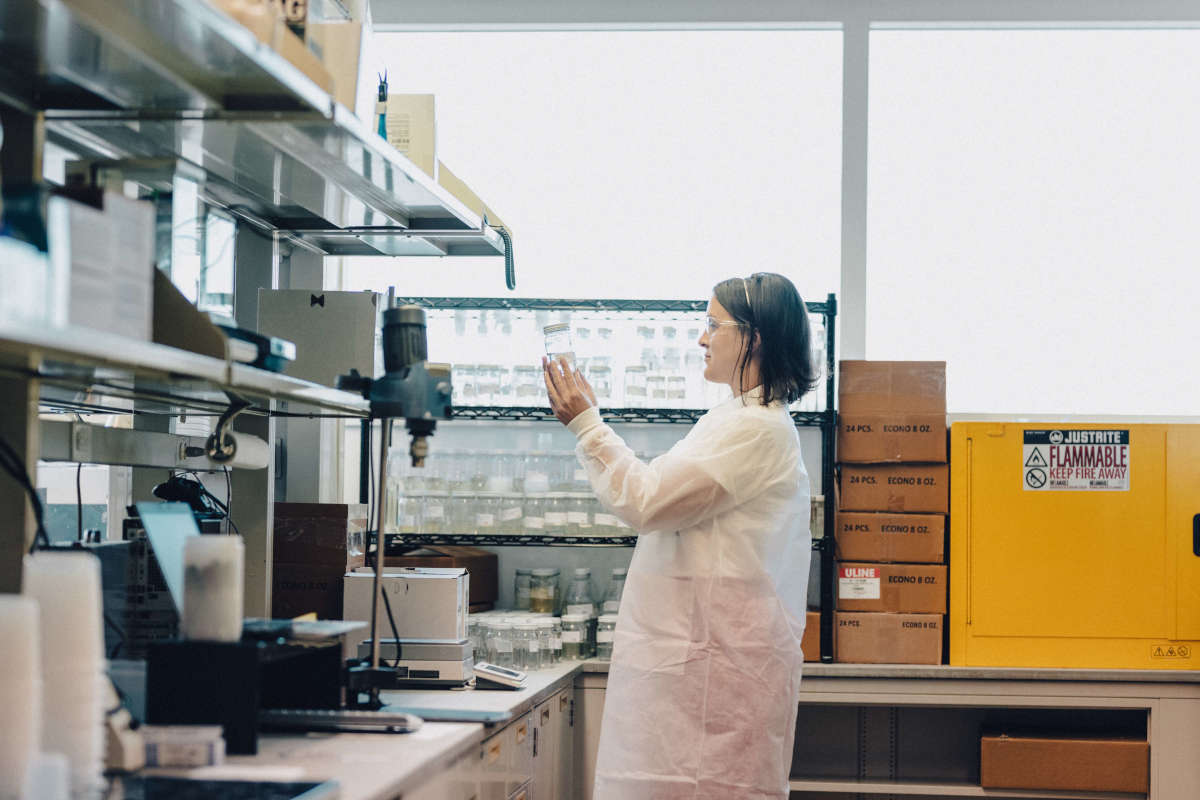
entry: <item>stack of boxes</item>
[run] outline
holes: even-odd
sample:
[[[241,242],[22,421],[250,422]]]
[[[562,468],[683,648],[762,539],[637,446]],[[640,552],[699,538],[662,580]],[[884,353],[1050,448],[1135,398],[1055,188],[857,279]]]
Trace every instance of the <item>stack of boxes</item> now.
[[[368,526],[368,507],[364,504],[333,504],[276,502],[274,508],[272,617],[291,618],[314,612],[319,619],[343,619],[343,575],[365,564],[365,532]]]
[[[837,610],[835,616],[835,661],[853,663],[942,664],[944,617],[947,609],[946,518],[949,502],[945,394],[945,362],[841,361],[840,372],[838,441],[839,493],[835,529],[837,561]]]

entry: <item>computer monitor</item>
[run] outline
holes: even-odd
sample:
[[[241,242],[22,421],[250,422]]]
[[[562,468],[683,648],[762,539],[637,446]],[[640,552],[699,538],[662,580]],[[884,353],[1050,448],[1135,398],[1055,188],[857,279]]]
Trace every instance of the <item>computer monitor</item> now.
[[[139,502],[135,506],[176,608],[182,618],[184,575],[184,548],[188,537],[201,535],[192,510],[186,503]]]

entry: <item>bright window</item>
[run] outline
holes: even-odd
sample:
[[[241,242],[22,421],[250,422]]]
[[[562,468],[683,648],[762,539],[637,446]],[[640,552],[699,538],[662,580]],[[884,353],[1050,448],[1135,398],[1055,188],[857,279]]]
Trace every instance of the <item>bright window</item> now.
[[[1200,31],[1174,30],[875,31],[871,36],[867,357],[875,359],[947,359],[948,403],[952,412],[1018,413],[1195,414],[1200,406],[1200,370],[1195,369],[1200,273],[1193,262],[1200,242],[1200,149],[1200,89],[1193,78],[1200,69]]]
[[[792,278],[806,299],[821,300],[839,287],[840,231],[841,33],[829,30],[736,31],[393,33],[374,37],[379,70],[387,68],[391,92],[435,92],[439,157],[492,207],[514,231],[518,296],[704,298],[719,279],[759,271],[778,271]],[[343,288],[381,290],[392,284],[405,295],[505,296],[502,259],[359,259],[346,260]]]

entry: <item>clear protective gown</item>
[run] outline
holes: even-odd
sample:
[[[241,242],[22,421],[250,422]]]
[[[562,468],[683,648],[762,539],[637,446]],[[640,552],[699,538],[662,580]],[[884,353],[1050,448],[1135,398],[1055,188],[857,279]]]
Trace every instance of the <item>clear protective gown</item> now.
[[[646,464],[593,412],[578,433],[577,453],[602,504],[639,532],[616,627],[597,762],[594,800],[638,800],[787,798],[800,683],[810,552],[810,488],[794,424],[782,403],[763,407],[756,391],[715,406],[667,453]]]

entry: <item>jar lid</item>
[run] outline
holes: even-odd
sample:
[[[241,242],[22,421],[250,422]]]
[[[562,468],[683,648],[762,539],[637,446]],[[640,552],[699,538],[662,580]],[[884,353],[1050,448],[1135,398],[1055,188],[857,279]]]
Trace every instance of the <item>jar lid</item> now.
[[[553,619],[538,619],[533,623],[537,628],[542,629],[553,629],[555,623]]]
[[[591,567],[579,567],[575,568],[573,573],[575,577],[591,577]]]
[[[598,623],[603,624],[616,624],[618,616],[615,614],[604,614],[599,616]]]
[[[497,629],[511,629],[512,625],[506,620],[496,619],[487,623],[490,628]]]
[[[560,569],[556,568],[539,568],[532,570],[532,575],[536,577],[556,577],[560,575]]]
[[[543,326],[543,331],[545,335],[559,332],[570,329],[570,323],[556,323],[554,324]]]
[[[524,575],[532,574],[533,570],[526,568],[518,568],[514,571],[518,575],[526,574]]]
[[[589,618],[588,615],[580,614],[564,614],[561,618],[562,622],[567,623],[574,623],[581,624],[587,622]]]
[[[534,631],[538,630],[539,626],[538,622],[528,621],[524,621],[514,625],[515,629],[523,631]]]
[[[627,568],[615,568],[612,570],[612,574],[614,577],[627,575]]]

